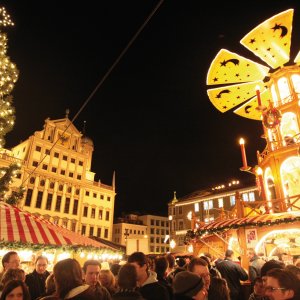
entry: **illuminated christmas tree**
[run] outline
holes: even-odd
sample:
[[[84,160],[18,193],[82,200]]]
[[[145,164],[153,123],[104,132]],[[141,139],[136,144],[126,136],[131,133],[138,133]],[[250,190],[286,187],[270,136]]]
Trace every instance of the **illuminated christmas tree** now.
[[[11,62],[9,57],[7,55],[7,35],[2,30],[8,26],[13,26],[14,24],[11,20],[10,15],[8,15],[5,8],[1,6],[0,11],[0,150],[2,149],[5,143],[5,135],[13,129],[15,118],[15,110],[12,104],[12,97],[10,94],[14,87],[15,82],[17,81],[19,72],[18,71],[15,64]],[[5,201],[11,204],[17,204],[19,200],[23,197],[24,190],[21,186],[18,190],[12,191],[8,196],[9,187],[12,182],[13,177],[15,177],[20,170],[20,166],[14,163],[9,166],[0,168],[0,200]]]

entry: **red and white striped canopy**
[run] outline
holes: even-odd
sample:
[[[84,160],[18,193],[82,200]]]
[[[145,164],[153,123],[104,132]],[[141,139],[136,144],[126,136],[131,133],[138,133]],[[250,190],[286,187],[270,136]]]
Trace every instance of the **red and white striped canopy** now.
[[[63,246],[64,245],[73,245],[90,246],[115,250],[117,250],[104,244],[69,230],[61,226],[56,225],[47,220],[29,213],[21,210],[4,202],[0,202],[0,241],[16,242],[20,242],[36,244],[53,245]]]

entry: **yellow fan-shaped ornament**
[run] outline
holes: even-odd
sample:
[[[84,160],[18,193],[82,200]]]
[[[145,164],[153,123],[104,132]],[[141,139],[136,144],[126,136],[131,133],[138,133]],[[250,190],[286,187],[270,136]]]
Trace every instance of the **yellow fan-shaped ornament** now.
[[[255,81],[257,82],[246,83],[227,86],[217,88],[213,89],[209,89],[207,92],[210,99],[213,104],[216,108],[222,112],[229,110],[255,96],[256,92],[256,88],[263,91],[265,89],[264,85],[262,81]]]
[[[284,65],[285,63],[289,61],[290,56],[291,36],[292,31],[293,9],[289,9],[276,15],[260,24],[249,33],[245,37],[241,39],[240,43],[248,49],[274,69]]]
[[[214,59],[211,65],[207,75],[207,84],[210,85],[224,84],[237,83],[241,83],[253,81],[261,80],[269,73],[269,68],[259,64],[251,60],[245,58],[235,53],[229,51],[225,49],[221,49]]]

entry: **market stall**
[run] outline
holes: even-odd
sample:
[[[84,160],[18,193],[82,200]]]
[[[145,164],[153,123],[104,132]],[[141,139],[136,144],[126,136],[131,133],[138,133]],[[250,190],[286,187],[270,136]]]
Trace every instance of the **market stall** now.
[[[86,259],[93,258],[101,261],[121,259],[124,253],[117,249],[71,231],[61,226],[54,224],[49,221],[26,212],[14,206],[12,206],[4,202],[0,202],[0,258],[7,252],[11,250],[18,251],[25,270],[32,268],[32,264],[36,256],[43,254],[48,257],[50,264],[49,269],[51,269],[56,262],[64,258],[71,257],[75,258],[82,262]]]
[[[265,214],[241,218],[229,219],[225,219],[200,226],[196,230],[187,232],[186,242],[193,245],[194,249],[194,254],[198,255],[204,252],[210,253],[215,257],[223,257],[227,248],[234,250],[236,257],[244,258],[242,261],[243,266],[247,267],[246,249],[250,248],[254,248],[256,252],[268,259],[272,258],[283,259],[287,263],[292,263],[296,258],[300,257],[300,211],[290,211],[281,213]]]

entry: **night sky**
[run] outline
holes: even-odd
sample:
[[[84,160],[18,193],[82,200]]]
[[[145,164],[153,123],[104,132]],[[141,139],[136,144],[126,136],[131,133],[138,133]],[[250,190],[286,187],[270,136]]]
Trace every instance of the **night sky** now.
[[[93,156],[92,171],[96,172],[96,180],[111,185],[113,172],[116,171],[116,190],[115,215],[127,212],[167,215],[167,204],[173,197],[174,190],[179,198],[201,188],[212,187],[233,179],[254,182],[254,176],[240,172],[241,160],[239,139],[242,135],[247,141],[246,148],[248,164],[252,166],[256,165],[256,150],[263,151],[265,143],[262,137],[262,123],[242,118],[230,111],[223,114],[212,105],[207,95],[206,77],[210,64],[220,49],[224,48],[262,64],[259,58],[238,42],[253,28],[274,15],[290,8],[295,8],[291,58],[300,50],[300,1],[264,0],[242,1],[238,4],[234,1],[223,2],[192,0],[167,0],[162,3],[132,44],[116,64],[117,59],[160,1],[145,0],[121,0],[72,2],[68,1],[1,1],[16,25],[4,30],[8,35],[8,55],[20,71],[19,78],[12,93],[16,115],[16,126],[6,137],[6,148],[10,148],[42,128],[46,118],[57,119],[64,117],[66,109],[70,110],[70,120],[80,112],[74,121],[75,126],[81,131],[86,120],[86,134],[93,140],[95,148]],[[115,67],[100,86],[98,85],[115,62]],[[97,86],[96,92],[90,97]]]

